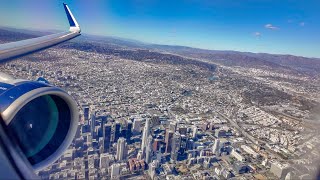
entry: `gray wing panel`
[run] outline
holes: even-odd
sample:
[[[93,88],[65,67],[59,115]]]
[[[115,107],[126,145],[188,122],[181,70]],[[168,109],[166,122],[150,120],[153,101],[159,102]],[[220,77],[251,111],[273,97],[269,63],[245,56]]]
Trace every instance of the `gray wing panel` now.
[[[0,63],[10,59],[18,57],[35,52],[36,51],[42,50],[58,44],[67,41],[80,35],[81,30],[79,25],[74,17],[67,4],[63,4],[67,16],[69,21],[70,27],[69,31],[67,32],[59,33],[41,37],[15,42],[4,44],[0,44]]]
[[[76,37],[80,35],[80,33],[78,32],[64,32],[62,33],[54,34],[37,38],[30,39],[21,41],[4,44],[0,44],[0,62],[4,61],[5,60],[17,57],[47,48],[66,41]]]

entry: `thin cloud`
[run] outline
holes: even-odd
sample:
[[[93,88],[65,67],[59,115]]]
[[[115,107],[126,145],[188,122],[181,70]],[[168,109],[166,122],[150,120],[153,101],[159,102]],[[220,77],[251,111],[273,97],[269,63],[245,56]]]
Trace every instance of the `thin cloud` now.
[[[259,38],[263,35],[259,32],[255,32],[253,35],[258,38]]]
[[[305,26],[305,22],[301,22],[298,24],[302,27]]]
[[[266,23],[265,28],[273,30],[275,30],[280,29],[278,27],[274,26],[271,24],[267,24]]]

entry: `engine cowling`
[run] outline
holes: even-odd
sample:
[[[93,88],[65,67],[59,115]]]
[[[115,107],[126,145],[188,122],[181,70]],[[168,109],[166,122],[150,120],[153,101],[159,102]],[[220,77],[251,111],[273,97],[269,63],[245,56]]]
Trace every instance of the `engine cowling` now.
[[[14,79],[10,76],[0,73],[0,110],[1,116],[7,128],[13,139],[19,146],[21,150],[35,170],[39,170],[46,167],[58,159],[70,145],[76,133],[78,125],[78,110],[75,102],[70,95],[61,89],[42,82],[21,80]]]

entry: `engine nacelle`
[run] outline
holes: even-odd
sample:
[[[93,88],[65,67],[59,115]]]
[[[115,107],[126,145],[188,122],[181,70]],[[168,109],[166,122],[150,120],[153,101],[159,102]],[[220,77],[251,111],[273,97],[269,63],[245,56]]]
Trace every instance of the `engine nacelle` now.
[[[77,105],[70,95],[58,88],[45,83],[15,79],[5,74],[0,73],[0,110],[1,116],[7,128],[13,139],[19,146],[21,150],[35,170],[39,170],[46,167],[58,159],[71,144],[76,133],[79,119]]]

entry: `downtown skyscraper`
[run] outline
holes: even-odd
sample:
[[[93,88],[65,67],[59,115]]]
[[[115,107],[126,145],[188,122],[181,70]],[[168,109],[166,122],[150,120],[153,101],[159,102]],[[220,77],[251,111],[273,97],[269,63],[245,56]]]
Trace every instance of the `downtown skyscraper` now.
[[[148,138],[150,134],[150,123],[149,119],[147,119],[145,125],[143,132],[141,145],[142,155],[144,157],[145,157],[146,149],[146,147],[148,143]]]
[[[127,154],[127,146],[126,139],[121,137],[122,138],[119,138],[117,142],[117,146],[116,159],[119,161],[121,161],[125,159]]]

